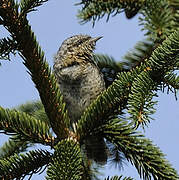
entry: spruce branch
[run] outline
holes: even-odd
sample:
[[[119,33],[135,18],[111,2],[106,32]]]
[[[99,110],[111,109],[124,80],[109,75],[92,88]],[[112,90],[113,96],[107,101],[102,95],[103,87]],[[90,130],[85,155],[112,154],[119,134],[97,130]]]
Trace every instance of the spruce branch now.
[[[109,0],[105,1],[101,0],[102,1],[92,0],[82,0],[82,2],[77,4],[83,5],[77,16],[81,21],[83,23],[87,22],[92,20],[94,26],[95,21],[100,19],[104,17],[105,14],[107,14],[107,20],[109,19],[110,15],[116,16],[115,15],[120,13],[124,10],[127,18],[131,18],[136,15],[139,11],[141,9],[140,13],[143,15],[139,17],[140,22],[139,24],[143,26],[142,30],[147,30],[147,31],[146,35],[152,39],[156,42],[161,42],[161,40],[163,40],[175,30],[178,29],[179,16],[178,15],[178,8],[179,6],[177,1],[175,0],[162,0],[158,1],[154,0],[137,0],[119,1]]]
[[[126,161],[124,154],[120,151],[119,151],[118,147],[111,143],[112,142],[106,141],[106,143],[109,153],[107,154],[109,154],[108,158],[109,164],[110,167],[114,167],[116,169],[122,170],[124,169],[123,164],[127,163],[126,162],[125,159]],[[115,123],[118,123],[118,119],[117,122]]]
[[[25,151],[29,146],[30,148],[30,145],[28,141],[20,140],[16,140],[19,138],[17,137],[13,138],[9,138],[9,140],[3,144],[0,148],[0,159],[9,157],[15,154],[18,154]]]
[[[168,0],[169,4],[169,5],[172,9],[172,11],[174,18],[174,24],[173,22],[174,26],[173,24],[174,28],[175,29],[179,30],[179,1],[177,0]]]
[[[37,143],[41,143],[45,145],[50,145],[50,146],[54,144],[54,138],[50,132],[49,133],[50,129],[48,125],[48,124],[36,119],[33,117],[25,113],[22,113],[15,110],[4,109],[0,107],[0,130],[4,131],[5,133],[10,134],[18,135],[18,138],[22,140],[35,142]]]
[[[44,3],[48,1],[49,0],[21,0],[19,6],[20,4],[20,9],[21,13],[20,11],[20,16],[23,16],[30,12],[35,11],[37,10],[35,8],[42,5]]]
[[[126,106],[126,104],[132,82],[137,73],[138,72],[135,71],[131,72],[122,72],[118,75],[117,79],[113,82],[111,86],[109,86],[107,90],[103,91],[100,96],[98,96],[96,100],[87,108],[81,117],[77,124],[77,133],[79,134],[81,141],[86,136],[93,135],[91,134],[95,132],[95,130],[100,129],[100,128],[107,120],[116,115],[121,113],[122,111]]]
[[[167,93],[171,92],[170,91],[174,93],[177,100],[177,91],[179,88],[179,78],[178,74],[176,74],[172,72],[173,73],[168,73],[164,78],[163,85],[162,83],[162,87],[163,93],[166,87],[167,89]]]
[[[130,114],[130,118],[134,123],[135,121],[135,126],[137,127],[141,124],[142,124],[144,128],[144,124],[145,126],[152,118],[149,116],[155,113],[154,105],[158,102],[154,101],[153,102],[153,97],[157,96],[156,94],[158,83],[153,80],[150,76],[150,73],[145,71],[143,71],[134,81],[132,85],[130,94],[129,95],[128,103],[127,108],[128,106],[128,113]]]
[[[110,15],[113,11],[113,8],[115,8],[116,12],[116,14],[120,12],[121,12],[122,7],[121,3],[120,3],[116,1],[112,1],[106,2],[98,1],[90,2],[86,1],[82,1],[81,4],[85,2],[84,7],[83,6],[81,12],[80,10],[77,16],[80,20],[81,18],[81,23],[85,23],[92,20],[94,26],[95,21],[101,19],[105,14],[109,14],[108,15],[107,21],[108,20]]]
[[[52,159],[50,163],[47,171],[47,175],[46,179],[51,180],[57,179],[60,180],[70,179],[71,180],[77,180],[83,179],[83,174],[84,170],[83,164],[82,157],[79,145],[73,141],[69,140],[62,140],[56,145],[54,154]],[[88,179],[88,177],[84,178],[84,179]]]
[[[133,178],[127,177],[122,178],[124,177],[122,176],[115,176],[111,177],[108,177],[103,180],[133,180]]]
[[[126,107],[128,98],[131,88],[133,82],[136,77],[143,71],[144,71],[145,66],[144,65],[127,72],[121,72],[118,74],[116,79],[108,89],[102,92],[100,96],[98,96],[96,100],[88,107],[81,117],[77,124],[77,133],[81,141],[86,136],[94,134],[98,132],[101,132],[101,128],[103,124],[111,118],[112,118],[116,115],[121,114],[122,112]]]
[[[43,166],[48,164],[50,162],[52,155],[48,151],[40,150],[34,150],[24,154],[17,155],[17,154],[14,155],[0,160],[0,178],[3,179],[19,179],[26,176],[27,175],[31,175],[34,173],[36,173],[40,171]]]
[[[16,109],[20,111],[28,114],[33,116],[34,113],[40,110],[44,109],[44,107],[40,100],[38,100],[36,101],[28,102],[26,103],[16,107]]]
[[[9,1],[5,0],[0,2],[0,6],[3,6],[0,10],[0,15],[4,22],[4,25],[7,29],[12,35],[13,39],[17,42],[18,46],[18,50],[20,54],[24,60],[24,64],[28,69],[32,79],[36,86],[38,90],[43,104],[46,112],[51,124],[53,130],[59,138],[63,138],[67,137],[69,132],[67,128],[69,124],[69,118],[65,109],[65,105],[63,102],[55,77],[51,71],[44,57],[44,54],[37,42],[34,34],[31,30],[31,28],[26,18],[26,15],[22,16],[19,16],[18,9],[19,8],[15,8],[13,0]]]
[[[135,122],[137,127],[141,122],[144,126],[148,120],[149,122],[149,115],[154,113],[155,111],[156,110],[152,107],[154,106],[156,102],[152,101],[152,97],[157,95],[155,93],[161,85],[165,80],[164,79],[165,75],[175,70],[175,68],[178,62],[179,36],[179,32],[175,32],[170,35],[159,47],[154,50],[150,58],[149,59],[145,59],[144,64],[144,71],[139,74],[135,79],[131,87],[131,91],[129,96],[128,105],[129,111],[128,111],[131,115],[131,119]]]
[[[18,110],[22,112],[24,112],[32,116],[37,119],[45,122],[46,123],[50,126],[50,123],[46,113],[45,114],[45,110],[43,104],[42,105],[41,101],[37,100],[39,101],[28,102],[25,104],[23,104],[17,107],[17,111]]]
[[[94,54],[94,61],[98,64],[96,65],[100,68],[101,72],[104,68],[109,68],[113,69],[116,73],[122,70],[123,68],[122,64],[123,65],[121,62],[117,62],[113,57],[107,55],[101,54]]]
[[[138,66],[131,70],[127,72],[122,72],[118,74],[117,78],[108,89],[101,93],[101,94],[87,109],[83,114],[81,118],[77,124],[77,132],[82,140],[87,135],[92,134],[95,130],[99,128],[113,115],[122,112],[122,110],[126,108],[127,101],[131,92],[131,87],[133,87],[132,95],[130,97],[137,97],[137,92],[143,97],[143,91],[140,87],[140,84],[143,88],[143,82],[147,81],[153,87],[147,86],[144,93],[148,93],[144,96],[146,97],[140,99],[142,100],[142,105],[144,105],[143,100],[147,100],[149,105],[145,115],[149,115],[154,112],[153,105],[156,103],[150,100],[155,94],[151,94],[152,91],[156,90],[156,85],[160,86],[165,74],[173,70],[176,65],[178,61],[179,37],[179,32],[174,32],[164,41],[161,46],[158,46],[154,51],[149,59],[145,59],[144,63],[142,63]],[[141,107],[145,107],[140,105],[138,111],[135,115],[138,119],[138,124],[141,120],[141,116],[139,116],[142,111]],[[131,105],[130,110],[131,108],[135,109],[135,105],[136,101],[139,104],[138,98],[133,99],[131,98]],[[129,112],[133,113],[133,110]],[[132,115],[134,118],[134,113]],[[134,85],[139,84],[136,86]]]
[[[156,47],[157,49],[157,44],[156,44],[150,39],[146,39],[142,41],[140,41],[135,45],[133,49],[128,52],[127,53],[124,57],[123,56],[122,62],[126,68],[126,69],[130,70],[131,68],[135,68],[135,67],[140,65],[140,63],[144,62],[144,60],[150,57],[152,53],[152,52]]]
[[[17,49],[17,45],[16,42],[15,42],[10,38],[4,38],[0,40],[0,59],[10,60],[10,53],[14,54],[15,55]]]
[[[154,42],[161,42],[161,40],[163,40],[173,32],[174,32],[175,28],[175,19],[172,9],[169,5],[169,4],[168,0],[162,0],[158,1],[152,0],[147,0],[145,6],[143,9],[142,14],[144,16],[140,16],[139,21],[140,19],[140,23],[139,24],[143,26],[142,30],[147,30],[147,33],[144,35],[146,35],[152,39],[153,39]]]
[[[103,132],[106,139],[118,147],[119,151],[120,151],[124,154],[126,158],[131,164],[135,166],[139,174],[142,178],[146,180],[150,180],[153,176],[154,179],[177,180],[179,177],[176,172],[164,157],[163,153],[159,150],[159,148],[153,145],[151,141],[145,138],[141,135],[136,132],[131,126],[130,124],[127,124],[127,122],[119,119],[117,120],[115,119],[110,122],[106,123],[106,128]]]
[[[142,6],[145,1],[146,0],[129,0],[125,1],[121,0],[116,1],[114,0],[100,0],[102,1],[94,0],[82,0],[81,3],[79,3],[76,5],[83,4],[82,10],[80,10],[77,16],[77,17],[83,21],[80,22],[84,23],[89,21],[92,20],[94,26],[95,21],[101,19],[105,14],[109,15],[107,17],[107,22],[111,14],[114,16],[117,14],[123,12],[121,11],[125,11],[126,17],[130,19],[131,18],[136,15]]]
[[[121,62],[117,63],[113,57],[109,57],[108,55],[100,54],[95,54],[94,56],[94,60],[97,64],[97,66],[98,66],[100,70],[103,74],[104,79],[106,88],[110,86],[115,79],[116,79],[117,73],[121,72],[124,68],[123,66],[123,62]]]
[[[177,66],[179,58],[179,53],[178,55],[179,49],[179,31],[175,31],[164,41],[162,43],[159,47],[154,50],[151,56],[147,61],[146,59],[146,67],[150,67],[154,72],[160,72],[163,74],[167,73],[171,71],[174,71]],[[153,74],[153,78],[156,78],[156,80],[159,80],[161,79],[156,77],[160,74]]]

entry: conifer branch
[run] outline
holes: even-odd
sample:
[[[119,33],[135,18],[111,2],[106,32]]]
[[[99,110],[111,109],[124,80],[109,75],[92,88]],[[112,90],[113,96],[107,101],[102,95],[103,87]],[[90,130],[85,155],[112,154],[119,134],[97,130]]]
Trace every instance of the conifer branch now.
[[[114,176],[110,178],[111,177],[108,177],[103,180],[133,180],[133,178],[128,177],[124,177],[124,178],[121,176]]]
[[[47,172],[47,179],[78,179],[90,179],[90,175],[84,161],[79,145],[75,140],[79,140],[80,144],[88,135],[99,134],[115,145],[125,156],[136,168],[141,177],[148,180],[152,178],[157,179],[174,180],[179,179],[177,173],[165,159],[163,153],[147,139],[141,135],[136,133],[133,127],[133,123],[129,124],[119,119],[114,119],[117,115],[122,114],[123,110],[128,108],[132,119],[137,125],[149,121],[149,115],[154,112],[152,99],[155,95],[155,92],[162,86],[171,87],[178,90],[178,77],[173,74],[173,70],[178,70],[179,58],[179,32],[172,33],[174,29],[178,29],[178,8],[173,5],[179,5],[175,0],[163,0],[159,1],[149,0],[148,1],[140,0],[116,1],[112,0],[82,0],[83,8],[80,15],[84,22],[93,19],[102,18],[106,13],[109,17],[113,12],[117,14],[124,10],[128,19],[132,17],[145,5],[143,13],[145,19],[141,19],[141,23],[148,32],[156,49],[151,46],[144,49],[136,49],[143,54],[133,54],[137,57],[129,57],[129,61],[135,64],[130,70],[120,72],[120,67],[124,68],[123,63],[121,67],[108,57],[104,62],[97,60],[97,64],[102,68],[107,65],[109,69],[115,69],[115,73],[107,88],[87,109],[77,123],[77,139],[75,133],[75,139],[66,138],[73,135],[67,127],[69,127],[69,118],[55,78],[44,57],[44,54],[40,48],[26,18],[27,13],[35,10],[36,7],[41,5],[48,0],[22,0],[20,4],[16,3],[12,0],[0,0],[0,21],[10,33],[12,38],[2,39],[0,52],[3,56],[8,58],[10,53],[18,50],[39,92],[43,104],[48,117],[40,118],[44,113],[43,108],[31,109],[26,113],[0,108],[0,129],[7,133],[15,134],[14,137],[21,140],[16,144],[12,141],[7,142],[2,149],[2,157],[6,157],[15,153],[19,153],[25,149],[27,141],[38,142],[47,145],[54,145],[54,138],[49,131],[51,127],[61,141],[55,146],[55,152],[51,161],[52,155],[46,151],[32,151],[24,155],[15,155],[0,160],[0,178],[5,179],[19,178],[31,173],[37,172],[38,168],[49,163],[49,168]],[[119,180],[123,177],[114,176],[111,180]],[[105,57],[96,57],[105,60]],[[163,41],[162,46],[157,45]],[[124,178],[126,180],[131,180],[131,178]],[[150,52],[145,57],[146,52]],[[109,177],[105,180],[110,180]]]
[[[44,103],[45,110],[50,121],[53,130],[59,138],[63,138],[67,137],[69,132],[67,128],[69,124],[69,118],[65,109],[65,105],[62,100],[62,97],[59,90],[55,77],[52,73],[44,57],[44,54],[37,42],[34,34],[31,30],[31,28],[28,24],[26,17],[26,15],[22,16],[18,13],[18,6],[13,5],[15,4],[13,0],[7,0],[0,1],[0,6],[3,6],[0,10],[0,15],[3,20],[4,25],[11,34],[13,38],[13,40],[17,42],[18,46],[18,50],[24,61],[25,66],[27,67],[34,83],[39,92],[43,105]]]
[[[142,12],[142,16],[139,18],[140,22],[139,24],[143,26],[142,30],[147,30],[147,33],[144,35],[146,35],[152,39],[153,39],[154,42],[160,42],[163,40],[173,32],[177,29],[173,28],[175,27],[175,18],[173,12],[172,14],[172,9],[169,5],[169,4],[168,0],[161,0],[157,1],[153,0],[147,0]]]
[[[30,115],[39,120],[43,121],[48,124],[49,127],[51,127],[49,120],[46,113],[45,114],[45,110],[43,104],[42,105],[41,101],[37,100],[39,101],[28,102],[25,104],[23,104],[17,107],[17,111],[18,110],[22,112],[24,112]]]
[[[38,100],[36,101],[28,102],[19,106],[18,105],[15,109],[19,110],[20,111],[28,114],[32,116],[38,111],[44,109],[44,107],[40,100]]]
[[[107,147],[109,151],[108,162],[109,160],[110,167],[114,167],[115,169],[119,169],[119,171],[124,169],[123,164],[127,163],[126,162],[126,160],[124,154],[120,151],[119,150],[117,146],[116,146],[112,143],[108,141],[106,142],[107,146]],[[116,120],[116,123],[118,123],[118,120]],[[127,119],[123,119],[124,121]]]
[[[168,0],[169,5],[172,9],[172,11],[174,18],[174,29],[175,29],[179,30],[179,1],[177,0]]]
[[[33,150],[35,151],[31,151],[25,154],[17,155],[17,154],[4,159],[0,160],[0,178],[3,179],[19,179],[27,175],[31,175],[33,173],[37,173],[43,166],[48,164],[51,159],[52,155],[48,151],[40,150]]]
[[[141,177],[147,180],[151,179],[152,177],[155,179],[175,180],[179,178],[176,171],[175,171],[164,157],[163,153],[160,151],[158,147],[154,146],[150,140],[146,139],[141,135],[136,133],[134,129],[130,126],[132,125],[126,123],[126,121],[118,120],[114,120],[106,124],[106,128],[104,131],[104,137],[109,141],[118,147],[119,151],[120,151],[124,154],[126,158],[131,164],[135,166],[138,172]]]
[[[179,22],[178,9],[179,5],[177,1],[175,0],[162,0],[158,1],[154,0],[135,0],[121,1],[109,0],[105,1],[101,0],[102,1],[92,0],[82,0],[82,2],[77,4],[83,5],[77,16],[79,16],[77,17],[83,21],[80,22],[84,23],[92,20],[94,26],[95,21],[100,19],[103,18],[106,13],[107,15],[107,21],[112,13],[113,17],[114,16],[119,13],[123,12],[124,10],[127,18],[131,18],[136,15],[139,11],[141,9],[143,9],[139,12],[144,16],[140,16],[140,25],[144,26],[143,27],[142,30],[147,30],[146,36],[147,35],[151,38],[156,42],[160,42],[170,35],[174,30],[178,29]]]
[[[179,88],[179,78],[178,74],[170,73],[168,73],[164,78],[163,84],[161,85],[163,85],[162,90],[164,91],[165,88],[167,88],[167,93],[169,93],[169,91],[174,92],[175,94],[176,99],[177,99],[176,92]]]
[[[95,54],[94,56],[94,60],[97,64],[97,66],[98,66],[100,70],[103,74],[104,79],[106,88],[109,87],[116,78],[118,73],[122,71],[123,69],[124,71],[124,66],[123,68],[124,63],[123,62],[119,62],[117,63],[114,59],[113,57],[109,57],[108,55],[100,54]]]
[[[91,135],[92,132],[95,132],[95,129],[97,129],[105,123],[111,117],[113,117],[121,112],[126,107],[126,103],[128,98],[128,95],[130,90],[130,86],[135,76],[136,72],[134,71],[133,73],[129,72],[121,72],[117,79],[113,82],[111,86],[109,86],[107,90],[103,91],[100,96],[98,96],[96,100],[88,107],[81,117],[77,124],[77,132],[79,135],[82,140],[85,136]]]
[[[37,10],[35,8],[42,5],[44,3],[48,1],[49,0],[21,0],[20,3],[20,7],[21,11],[20,16],[23,16],[30,12]]]
[[[10,60],[10,53],[15,54],[15,53],[17,49],[17,44],[10,38],[4,38],[0,40],[0,59]]]
[[[155,49],[152,54],[148,61],[147,59],[146,62],[146,67],[150,67],[152,69],[148,71],[152,72],[151,71],[151,70],[155,72],[160,72],[163,74],[173,71],[176,69],[179,59],[179,53],[178,55],[179,49],[179,31],[176,31],[170,35],[166,40],[162,42],[162,44]],[[154,73],[153,76],[153,78],[157,81],[161,79],[159,78],[158,80],[157,77],[159,74]],[[151,74],[152,76],[152,73]]]
[[[156,44],[150,39],[145,39],[147,40],[140,41],[135,45],[133,49],[128,52],[127,53],[124,57],[123,56],[122,63],[125,65],[123,66],[128,66],[125,68],[129,70],[131,69],[137,67],[135,66],[140,66],[141,62],[142,63],[151,56],[152,52],[156,47],[157,49],[157,44]]]
[[[152,101],[152,97],[156,95],[156,93],[155,93],[161,85],[164,80],[165,75],[174,70],[178,62],[179,37],[179,32],[175,32],[169,36],[159,47],[154,50],[150,58],[145,60],[144,65],[144,71],[141,72],[135,79],[131,87],[131,91],[129,96],[128,105],[129,111],[128,111],[131,115],[131,119],[135,122],[137,127],[141,122],[144,126],[148,120],[149,122],[149,115],[155,112],[155,110],[153,107],[156,102]]]
[[[127,177],[122,178],[124,177],[122,176],[114,176],[110,178],[110,177],[105,178],[105,180],[133,180],[133,178]]]
[[[18,154],[25,151],[29,146],[30,148],[30,145],[28,141],[20,140],[22,141],[18,140],[17,141],[17,137],[13,138],[9,138],[9,140],[3,144],[0,148],[0,159],[9,157],[15,154]]]
[[[77,180],[83,179],[83,174],[84,170],[82,159],[82,157],[79,145],[74,142],[75,141],[67,140],[63,140],[56,145],[54,154],[52,160],[49,165],[47,172],[47,175],[49,176],[45,177],[49,180],[53,180],[56,179],[57,176],[59,180],[71,179],[70,180]],[[84,178],[84,179],[88,180],[89,177]]]
[[[143,83],[148,78],[142,79],[145,77],[150,77],[149,81],[150,81],[149,85],[153,83],[152,87],[146,86],[149,88],[145,90],[147,99],[141,97],[141,100],[149,100],[150,104],[148,104],[150,109],[146,110],[148,111],[146,115],[148,115],[154,112],[153,105],[156,103],[151,101],[152,95],[155,94],[150,94],[152,90],[156,90],[156,86],[161,84],[165,74],[173,70],[176,65],[178,61],[179,37],[179,32],[175,32],[168,37],[168,39],[163,42],[162,45],[156,48],[149,60],[146,59],[145,61],[135,68],[128,72],[122,72],[118,74],[117,78],[108,89],[101,94],[86,110],[77,124],[77,131],[79,135],[82,139],[86,136],[92,133],[96,129],[100,128],[110,117],[116,113],[120,114],[126,106],[132,86],[134,91],[132,91],[133,95],[131,93],[130,97],[137,96],[137,92],[141,90],[140,94],[143,95],[143,91],[140,86],[144,87]],[[131,98],[130,105],[131,112],[133,112],[132,108],[135,109],[135,103],[139,104],[137,98]],[[142,109],[139,109],[138,113],[135,113],[135,117],[138,119],[140,113]],[[131,118],[135,120],[133,113]],[[139,82],[138,86],[135,86],[135,82],[136,84]]]
[[[81,22],[83,23],[92,20],[94,26],[95,21],[100,19],[106,14],[108,15],[107,20],[107,22],[111,14],[114,16],[119,13],[120,13],[125,10],[126,17],[130,19],[131,18],[136,15],[140,8],[142,7],[145,0],[129,0],[125,1],[121,0],[120,1],[112,0],[100,0],[102,1],[94,0],[82,0],[80,4],[79,2],[78,5],[81,4],[79,5],[83,4],[82,10],[78,13],[77,17],[82,20]]]
[[[50,132],[49,133],[50,129],[49,126],[45,123],[32,117],[25,113],[21,113],[15,110],[4,109],[0,107],[0,130],[1,130],[8,134],[13,134],[17,135],[19,139],[27,141],[33,141],[31,142],[41,143],[45,145],[50,145],[50,146],[54,144],[54,138]]]
[[[150,123],[150,119],[153,119],[149,116],[155,113],[154,105],[158,102],[154,101],[153,102],[153,97],[158,96],[156,95],[157,87],[158,83],[153,80],[148,72],[143,71],[134,81],[132,85],[130,95],[129,93],[128,106],[128,111],[131,116],[130,115],[130,119],[134,122],[135,122],[135,126],[138,127],[141,123],[144,127],[145,124],[146,126],[149,121]]]
[[[77,16],[80,20],[81,18],[81,23],[85,23],[91,20],[92,20],[93,24],[94,26],[94,24],[97,19],[101,19],[105,14],[109,14],[108,15],[107,21],[108,20],[110,15],[113,11],[113,8],[115,8],[116,12],[116,14],[120,12],[122,8],[122,4],[116,1],[111,1],[105,3],[101,1],[93,1],[95,2],[82,1],[81,4],[85,3],[84,4],[84,8],[83,6],[81,12],[80,10]]]

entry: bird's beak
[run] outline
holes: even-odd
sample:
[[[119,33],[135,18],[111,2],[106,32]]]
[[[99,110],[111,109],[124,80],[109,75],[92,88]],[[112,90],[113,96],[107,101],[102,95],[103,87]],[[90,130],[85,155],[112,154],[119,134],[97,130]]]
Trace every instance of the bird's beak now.
[[[97,41],[103,37],[104,36],[99,36],[101,37],[92,38],[92,41],[96,42]]]

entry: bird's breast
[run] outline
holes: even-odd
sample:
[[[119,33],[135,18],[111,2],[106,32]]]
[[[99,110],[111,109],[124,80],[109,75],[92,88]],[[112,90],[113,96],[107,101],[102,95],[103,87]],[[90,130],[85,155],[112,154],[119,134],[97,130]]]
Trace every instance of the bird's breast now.
[[[80,65],[76,65],[66,68],[65,68],[58,73],[58,78],[60,90],[63,95],[69,115],[72,120],[77,120],[81,115],[84,111],[91,103],[105,88],[103,77],[96,66],[95,65],[90,63],[85,63],[87,64]]]

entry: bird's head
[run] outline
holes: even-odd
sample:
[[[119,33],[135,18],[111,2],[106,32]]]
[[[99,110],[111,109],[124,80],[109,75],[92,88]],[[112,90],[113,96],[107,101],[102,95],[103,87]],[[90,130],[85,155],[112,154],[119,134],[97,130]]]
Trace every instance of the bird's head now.
[[[61,59],[62,59],[69,56],[74,56],[81,57],[91,55],[94,49],[95,49],[96,41],[102,38],[103,37],[99,37],[93,38],[91,36],[87,35],[76,35],[69,38],[64,41],[59,49],[58,53],[57,53],[60,58]]]

